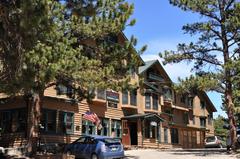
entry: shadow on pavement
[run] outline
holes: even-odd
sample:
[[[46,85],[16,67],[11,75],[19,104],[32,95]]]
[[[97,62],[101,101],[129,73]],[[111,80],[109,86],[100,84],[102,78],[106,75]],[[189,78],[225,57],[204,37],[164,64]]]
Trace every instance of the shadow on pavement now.
[[[123,158],[126,159],[139,159],[141,157],[137,156],[133,156],[127,155]]]

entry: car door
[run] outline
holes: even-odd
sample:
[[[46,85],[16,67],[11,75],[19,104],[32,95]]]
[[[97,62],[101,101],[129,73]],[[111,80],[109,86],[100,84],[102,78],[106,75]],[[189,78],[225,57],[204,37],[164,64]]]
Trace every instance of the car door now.
[[[97,143],[95,139],[91,137],[87,137],[85,141],[84,156],[86,158],[91,158],[91,155],[95,152],[96,146]]]
[[[74,142],[73,149],[73,154],[76,156],[74,157],[80,158],[84,158],[85,155],[84,152],[85,145],[86,137],[80,137],[79,139]]]

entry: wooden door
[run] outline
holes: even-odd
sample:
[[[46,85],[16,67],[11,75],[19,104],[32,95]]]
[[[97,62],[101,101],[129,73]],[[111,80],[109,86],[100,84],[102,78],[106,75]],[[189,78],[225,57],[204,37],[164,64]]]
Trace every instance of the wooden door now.
[[[122,135],[122,141],[123,145],[131,145],[130,140],[130,134],[127,120],[122,120],[122,132],[123,130]]]

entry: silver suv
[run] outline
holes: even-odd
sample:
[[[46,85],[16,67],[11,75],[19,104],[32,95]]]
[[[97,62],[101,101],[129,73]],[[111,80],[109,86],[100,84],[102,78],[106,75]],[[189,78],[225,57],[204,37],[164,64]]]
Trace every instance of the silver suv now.
[[[223,142],[222,138],[221,138],[218,136],[208,136],[210,137],[206,137],[205,142],[205,147],[208,148],[214,148],[212,147],[223,148],[225,146]]]

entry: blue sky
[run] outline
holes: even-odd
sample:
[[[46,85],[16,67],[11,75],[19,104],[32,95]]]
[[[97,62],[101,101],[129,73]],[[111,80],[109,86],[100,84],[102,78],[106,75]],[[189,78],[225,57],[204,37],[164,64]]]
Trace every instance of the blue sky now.
[[[178,43],[194,41],[194,37],[186,34],[181,30],[184,24],[198,21],[203,19],[199,15],[189,12],[185,12],[176,7],[171,5],[168,0],[127,0],[131,3],[134,3],[135,9],[132,18],[136,18],[137,22],[135,26],[126,28],[124,32],[129,39],[133,35],[138,38],[138,42],[137,49],[146,44],[148,45],[148,49],[142,56],[143,60],[159,59],[158,53],[165,50],[175,50]],[[164,67],[173,81],[176,82],[178,77],[185,77],[190,75],[191,64],[181,63],[180,64],[166,65]],[[208,94],[218,111],[218,112],[214,114],[214,118],[220,114],[226,117],[226,115],[220,108],[222,103],[220,95],[216,93],[210,92]]]

